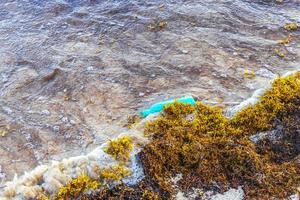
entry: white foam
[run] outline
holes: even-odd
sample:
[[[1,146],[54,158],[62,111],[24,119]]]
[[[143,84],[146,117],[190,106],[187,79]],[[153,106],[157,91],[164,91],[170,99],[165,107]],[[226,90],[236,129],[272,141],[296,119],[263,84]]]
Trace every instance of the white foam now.
[[[230,108],[227,109],[225,113],[225,115],[229,117],[233,117],[236,113],[249,106],[256,104],[259,100],[259,99],[267,90],[271,88],[272,84],[272,80],[267,82],[266,83],[263,88],[258,88],[260,89],[255,90],[251,97],[243,101],[239,104]],[[296,71],[290,71],[285,73],[282,77],[285,77],[296,73],[299,70],[294,70]],[[278,77],[276,76],[274,76],[274,79]]]
[[[117,161],[104,152],[104,148],[109,144],[105,143],[94,150],[86,155],[82,155],[74,157],[67,158],[60,161],[53,161],[48,165],[42,165],[38,166],[33,170],[29,172],[25,172],[23,176],[19,177],[16,176],[12,181],[6,183],[4,188],[0,195],[0,200],[17,199],[35,199],[43,190],[51,194],[55,193],[58,189],[74,178],[86,172],[91,178],[98,178],[97,169],[102,168],[106,168],[117,164]],[[131,154],[129,161],[126,166],[132,171],[132,174],[124,179],[125,183],[135,184],[143,178],[144,176],[142,167],[137,159],[137,155],[141,149],[141,144],[145,145],[149,141],[143,134],[143,129],[144,125],[147,121],[154,120],[158,115],[150,115],[132,128],[117,137],[121,137],[127,135],[131,137],[134,145],[134,149]]]
[[[225,114],[229,117],[233,117],[236,113],[240,111],[246,107],[256,104],[259,100],[259,99],[266,91],[266,90],[270,88],[271,84],[269,82],[264,88],[256,89],[258,90],[254,91],[253,95],[249,98],[239,104],[228,109],[227,110]]]

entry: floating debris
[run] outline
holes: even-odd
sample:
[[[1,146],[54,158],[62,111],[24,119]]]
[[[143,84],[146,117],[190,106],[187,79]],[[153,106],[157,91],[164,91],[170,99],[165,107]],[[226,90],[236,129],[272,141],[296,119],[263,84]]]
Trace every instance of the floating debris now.
[[[131,115],[127,117],[127,122],[126,126],[129,128],[130,128],[135,124],[141,121],[141,119],[140,115]]]
[[[297,158],[299,142],[289,143],[293,137],[296,142],[300,139],[297,130],[300,122],[298,117],[300,112],[299,106],[300,92],[300,73],[277,79],[273,83],[272,88],[262,96],[257,104],[244,108],[232,118],[227,118],[222,115],[222,109],[205,105],[199,102],[195,106],[179,103],[170,104],[165,107],[160,118],[147,124],[145,128],[145,134],[153,139],[142,151],[141,156],[146,176],[153,179],[155,183],[159,185],[163,199],[167,199],[175,192],[170,180],[173,174],[182,174],[182,178],[177,186],[183,191],[187,192],[191,190],[191,186],[199,188],[213,188],[217,185],[219,191],[225,191],[232,187],[243,186],[245,199],[271,199],[275,198],[284,199],[296,193],[300,180],[300,162]],[[263,130],[272,130],[280,122],[285,127],[284,140],[280,144],[285,150],[282,155],[291,155],[286,161],[286,156],[275,156],[281,150],[267,143],[260,145],[265,151],[258,150],[256,146],[249,137]],[[197,117],[191,121],[185,118],[192,114]]]
[[[292,34],[289,34],[286,38],[279,41],[279,44],[286,45],[290,43],[292,39]]]
[[[164,11],[165,9],[165,4],[161,4],[160,6],[159,4],[159,9],[160,11]]]
[[[150,24],[147,26],[150,31],[154,31],[156,29],[156,25],[154,24]]]
[[[158,25],[158,26],[161,30],[167,27],[168,23],[167,21],[160,21]]]
[[[244,73],[244,78],[254,78],[256,76],[255,72],[250,70],[246,70]]]
[[[277,47],[274,51],[276,55],[280,57],[281,58],[285,58],[286,56],[286,54],[279,49]]]
[[[163,20],[161,21],[160,21],[156,24],[152,23],[147,26],[150,31],[154,31],[161,30],[165,29],[167,27],[168,23],[168,22]]]
[[[163,110],[166,105],[171,104],[175,102],[179,102],[187,104],[194,105],[196,104],[196,102],[192,96],[186,96],[181,98],[169,100],[167,101],[159,102],[153,105],[148,109],[145,110],[140,113],[143,118],[144,118],[151,114],[157,113]]]
[[[284,25],[284,29],[290,31],[294,31],[298,29],[298,24],[296,23],[287,23]]]
[[[0,130],[0,136],[2,137],[4,137],[9,133],[5,130]]]

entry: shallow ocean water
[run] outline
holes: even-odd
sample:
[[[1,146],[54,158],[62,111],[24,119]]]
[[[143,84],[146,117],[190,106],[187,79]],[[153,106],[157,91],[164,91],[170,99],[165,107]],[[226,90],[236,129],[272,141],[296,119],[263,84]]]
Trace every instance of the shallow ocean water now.
[[[108,139],[115,137],[124,130],[128,115],[136,114],[151,104],[158,101],[190,94],[207,103],[225,107],[231,107],[250,97],[255,90],[264,86],[277,75],[281,75],[287,72],[300,69],[300,30],[292,32],[292,41],[286,45],[282,45],[277,42],[288,37],[289,32],[283,29],[284,24],[288,22],[300,23],[300,1],[285,1],[279,4],[274,1],[218,0],[178,0],[174,1],[108,0],[55,0],[49,1],[41,0],[1,0],[0,6],[0,134],[0,171],[0,183],[11,178],[15,173],[20,174],[50,160],[86,153]],[[276,48],[286,56],[282,58],[275,53]]]

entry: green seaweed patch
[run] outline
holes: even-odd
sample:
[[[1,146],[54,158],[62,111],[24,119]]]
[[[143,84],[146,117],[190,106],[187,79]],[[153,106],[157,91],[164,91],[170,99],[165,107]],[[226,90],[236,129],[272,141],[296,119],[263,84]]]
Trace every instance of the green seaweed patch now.
[[[232,119],[226,118],[220,108],[208,106],[199,102],[194,106],[183,104],[177,102],[165,107],[161,117],[155,121],[149,122],[145,127],[145,135],[152,137],[152,141],[143,149],[140,155],[146,176],[157,186],[163,199],[171,199],[175,191],[169,178],[180,173],[184,177],[177,183],[181,190],[187,192],[193,187],[217,190],[221,193],[231,187],[243,186],[247,198],[256,199],[286,198],[296,192],[300,182],[300,163],[296,156],[300,153],[297,152],[287,160],[281,160],[281,162],[275,162],[274,149],[270,148],[265,151],[259,151],[258,146],[251,141],[248,137],[259,132],[275,129],[278,124],[278,120],[284,122],[287,128],[294,127],[299,128],[299,121],[294,121],[293,117],[299,117],[300,101],[300,72],[296,74],[274,80],[272,88],[264,94],[256,105],[247,107],[237,114]],[[288,138],[295,138],[296,131],[287,131],[290,135],[283,134]],[[295,145],[287,149],[285,153],[290,153],[298,143],[294,143]],[[291,140],[286,139],[283,143]],[[295,125],[291,125],[292,121]]]
[[[117,160],[124,161],[128,161],[129,157],[130,157],[130,153],[133,149],[133,145],[132,138],[129,136],[125,136],[112,140],[108,143],[108,147],[104,149],[105,152],[109,154]]]

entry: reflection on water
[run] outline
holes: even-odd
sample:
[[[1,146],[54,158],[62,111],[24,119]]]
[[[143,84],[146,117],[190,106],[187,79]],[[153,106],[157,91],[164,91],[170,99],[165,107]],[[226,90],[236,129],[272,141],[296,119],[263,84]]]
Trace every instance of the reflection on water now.
[[[275,1],[215,0],[181,0],[157,1],[125,0],[121,1],[73,0],[2,0],[0,6],[0,130],[8,133],[0,139],[0,167],[9,179],[15,172],[20,173],[50,159],[79,154],[116,135],[123,129],[128,115],[134,113],[153,102],[186,94],[193,94],[205,102],[225,106],[232,106],[249,97],[254,90],[263,86],[276,74],[282,74],[291,70],[299,69],[299,56],[300,50],[299,31],[292,32],[292,41],[286,45],[278,44],[278,40],[286,38],[289,33],[282,28],[286,22],[300,22],[300,1],[288,1],[278,5]],[[281,57],[275,54],[276,49],[285,55]]]

